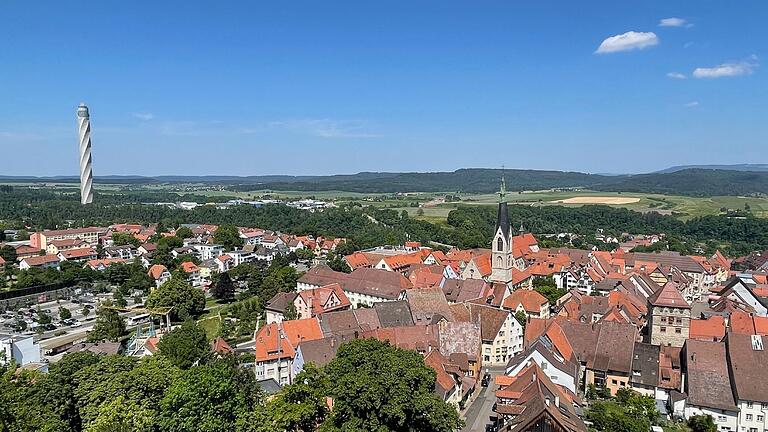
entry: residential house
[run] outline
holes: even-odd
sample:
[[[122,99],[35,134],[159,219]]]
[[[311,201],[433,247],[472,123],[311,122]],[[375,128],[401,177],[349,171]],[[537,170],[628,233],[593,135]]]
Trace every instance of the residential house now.
[[[509,359],[522,350],[523,344],[523,328],[510,312],[486,305],[469,303],[468,305],[472,322],[480,324],[482,343],[482,364],[494,366],[504,366]]]
[[[131,245],[123,245],[119,246],[111,246],[103,248],[103,253],[105,258],[113,259],[117,259],[130,260],[138,256],[139,252],[137,248]]]
[[[503,376],[504,382],[496,392],[497,402],[495,409],[503,425],[498,431],[508,432],[587,432],[587,427],[579,417],[576,410],[577,404],[574,396],[562,387],[552,382],[548,376],[535,362],[531,362],[525,369],[521,370],[519,374],[512,378]]]
[[[282,322],[285,318],[285,313],[289,305],[293,304],[298,295],[296,292],[279,292],[271,299],[267,303],[265,307],[266,315],[266,323],[269,324]]]
[[[579,365],[572,351],[568,348],[565,352],[570,354],[569,358],[565,358],[557,349],[551,340],[545,336],[541,336],[532,343],[523,351],[517,354],[506,363],[505,375],[510,376],[517,376],[533,362],[537,364],[542,371],[554,383],[567,389],[573,394],[578,394],[580,374]]]
[[[696,415],[710,415],[714,420],[720,432],[732,432],[738,430],[739,411],[737,406],[732,387],[732,376],[729,368],[725,343],[720,342],[693,340],[688,340],[683,347],[681,357],[682,357],[686,398],[684,404],[683,414],[686,419]]]
[[[198,255],[203,262],[210,259],[214,259],[223,254],[224,254],[224,246],[217,244],[211,244],[193,243],[188,245],[198,251]]]
[[[199,267],[195,263],[191,262],[182,262],[180,266],[183,273],[186,274],[188,280],[192,286],[196,287],[201,285],[202,281]]]
[[[32,268],[43,268],[41,269],[52,268],[59,269],[60,261],[59,257],[55,255],[43,255],[41,256],[34,256],[22,259],[19,264],[19,268],[22,270],[28,270]]]
[[[156,287],[158,287],[167,281],[171,279],[171,274],[165,266],[160,264],[156,264],[149,267],[148,275],[152,278],[155,283]]]
[[[740,431],[757,432],[768,430],[768,422],[765,417],[768,413],[768,385],[766,381],[766,367],[768,363],[768,337],[759,335],[749,335],[729,333],[726,340],[729,364],[729,370],[733,387],[733,393],[738,409],[738,425]]]
[[[445,402],[450,404],[457,408],[464,399],[463,384],[463,374],[459,366],[451,362],[450,359],[442,355],[437,349],[428,353],[424,360],[425,364],[434,370],[436,374],[435,391],[439,398]]]
[[[107,258],[103,259],[96,259],[87,261],[84,267],[87,267],[93,270],[98,271],[104,271],[110,266],[114,264],[122,264],[126,262],[126,261],[122,259],[116,258],[110,259]]]
[[[58,253],[58,259],[61,261],[74,261],[81,262],[99,258],[95,250],[90,248],[81,248],[79,249],[71,249],[62,251]]]
[[[58,255],[58,253],[62,251],[74,249],[85,248],[90,247],[90,245],[82,240],[78,238],[71,238],[73,239],[52,240],[48,242],[46,249],[46,254],[53,255]]]
[[[340,284],[335,283],[321,287],[308,289],[298,292],[293,302],[299,319],[314,317],[324,313],[338,310],[351,309],[351,304]]]
[[[546,297],[534,290],[522,289],[517,289],[504,299],[502,303],[502,308],[512,311],[513,314],[519,311],[523,312],[528,317],[539,318],[544,319],[549,318],[550,312],[550,305]]]
[[[768,296],[758,295],[763,293],[758,289],[758,285],[750,275],[743,275],[737,275],[733,277],[726,283],[722,289],[718,290],[718,294],[720,298],[726,298],[748,305],[758,316],[768,317]]]
[[[317,317],[308,319],[292,320],[269,324],[259,329],[255,334],[255,373],[257,380],[273,379],[281,385],[290,384],[293,380],[293,363],[297,349],[300,343],[307,341],[321,339],[323,335]]]

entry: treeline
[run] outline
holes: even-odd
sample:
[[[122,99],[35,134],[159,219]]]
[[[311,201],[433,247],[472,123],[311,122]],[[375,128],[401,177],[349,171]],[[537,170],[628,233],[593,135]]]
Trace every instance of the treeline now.
[[[387,244],[400,244],[409,239],[425,243],[433,241],[463,248],[488,247],[496,221],[496,209],[491,206],[462,206],[450,213],[445,224],[435,224],[409,217],[407,212],[350,204],[313,213],[281,205],[269,205],[259,208],[245,205],[224,209],[207,206],[186,210],[139,204],[109,204],[99,203],[83,206],[76,200],[63,199],[46,192],[35,194],[28,191],[21,194],[0,194],[0,218],[7,226],[20,228],[26,226],[36,229],[66,227],[69,221],[76,226],[103,225],[120,222],[135,223],[160,223],[165,227],[188,223],[233,224],[239,226],[253,226],[295,234],[346,238],[351,241],[345,251]],[[685,221],[653,212],[641,213],[625,209],[596,205],[578,207],[509,205],[510,223],[516,228],[522,224],[527,231],[537,234],[575,233],[584,236],[593,236],[601,228],[607,235],[618,236],[624,233],[662,233],[676,237],[678,242],[690,244],[692,249],[698,243],[702,243],[707,251],[721,248],[733,256],[768,248],[768,220],[752,217],[705,216]]]
[[[654,193],[707,197],[723,195],[730,196],[761,195],[768,195],[768,172],[724,170],[691,168],[669,173],[661,173],[643,174],[626,177],[620,177],[615,181],[591,187],[596,190],[623,192]]]
[[[559,206],[545,206],[537,207],[513,205],[509,207],[510,221],[513,227],[517,227],[522,223],[526,230],[538,234],[549,234],[568,232],[586,236],[593,235],[601,228],[606,235],[617,237],[623,233],[636,234],[664,233],[683,243],[687,243],[691,251],[699,243],[705,251],[712,251],[717,247],[734,256],[768,248],[768,219],[758,218],[752,216],[733,218],[720,215],[703,216],[686,221],[682,221],[674,217],[653,212],[641,213],[625,209],[594,205],[571,208]],[[448,217],[448,224],[455,229],[454,237],[458,240],[463,239],[470,243],[479,237],[489,239],[493,234],[497,210],[491,207],[465,206],[451,212]]]
[[[204,336],[190,321],[161,338],[158,354],[140,359],[115,355],[98,355],[87,352],[68,354],[60,361],[52,364],[48,374],[17,369],[12,365],[0,364],[0,431],[81,432],[136,431],[179,432],[257,432],[296,431],[405,430],[431,432],[452,432],[464,426],[456,410],[434,394],[435,372],[424,364],[422,356],[414,351],[405,351],[372,339],[352,341],[341,346],[335,359],[321,369],[310,364],[288,385],[270,398],[263,392],[252,370],[240,366],[241,358],[210,354]],[[334,398],[333,412],[328,407],[327,398]]]
[[[263,190],[323,191],[336,190],[351,192],[370,193],[426,192],[440,192],[453,191],[467,193],[492,193],[498,190],[500,181],[503,173],[510,190],[516,191],[571,187],[585,187],[606,181],[610,177],[574,172],[527,170],[474,169],[460,169],[452,172],[404,173],[361,173],[350,175],[340,175],[316,177],[298,181],[277,181],[257,184],[247,183],[231,186],[232,190],[242,191]]]
[[[584,188],[597,190],[621,192],[655,193],[692,196],[745,195],[768,195],[768,172],[704,169],[691,168],[673,172],[615,176],[608,176],[575,172],[528,170],[463,169],[450,172],[414,173],[366,173],[308,178],[301,180],[296,179],[259,183],[245,182],[231,186],[231,190],[248,191],[269,189],[277,190],[320,191],[334,190],[365,193],[432,192],[490,193],[498,191],[500,179],[503,173],[509,191],[540,190],[558,188]]]

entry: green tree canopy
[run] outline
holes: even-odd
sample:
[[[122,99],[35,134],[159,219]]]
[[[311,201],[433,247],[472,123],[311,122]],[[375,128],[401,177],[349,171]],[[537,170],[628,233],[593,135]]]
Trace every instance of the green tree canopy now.
[[[183,369],[187,369],[205,357],[209,352],[209,347],[204,330],[194,320],[187,320],[181,325],[162,337],[158,343],[158,348],[161,354],[166,357],[176,366]]]
[[[173,307],[171,314],[173,320],[185,320],[200,314],[205,308],[205,295],[201,290],[193,287],[185,281],[179,278],[172,278],[150,293],[145,304],[148,308]]]
[[[341,346],[335,359],[330,362],[325,369],[329,382],[329,396],[334,397],[334,409],[327,421],[330,430],[361,430],[381,432],[393,431],[452,432],[461,428],[463,424],[454,408],[441,400],[434,394],[435,372],[424,364],[422,356],[417,352],[403,350],[373,339],[351,341]]]
[[[192,231],[189,227],[183,226],[181,226],[175,230],[175,236],[181,239],[183,239],[192,238],[194,235]]]
[[[112,303],[106,300],[100,307],[97,314],[97,318],[94,327],[88,334],[88,340],[94,342],[106,340],[116,342],[126,334],[126,325],[124,320],[115,309],[112,309]]]
[[[238,419],[248,415],[260,401],[261,393],[252,372],[241,369],[233,362],[227,359],[191,368],[184,373],[181,378],[172,384],[161,401],[158,422],[161,430],[174,431],[219,432],[233,429]]]
[[[228,250],[230,250],[242,246],[244,240],[240,237],[238,228],[232,224],[223,224],[219,226],[214,234],[214,241],[219,244],[223,245]]]
[[[212,296],[218,300],[223,301],[232,301],[235,296],[235,286],[227,271],[218,275],[215,279],[211,289]]]

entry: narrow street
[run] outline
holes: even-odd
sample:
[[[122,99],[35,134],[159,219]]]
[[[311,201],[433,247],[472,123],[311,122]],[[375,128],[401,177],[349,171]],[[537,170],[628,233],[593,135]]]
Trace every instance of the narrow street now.
[[[481,387],[477,397],[466,411],[466,425],[462,432],[484,432],[486,425],[490,422],[489,418],[492,413],[493,405],[495,401],[495,387],[494,382],[497,375],[503,374],[505,367],[488,368],[491,375],[491,379],[488,387]]]

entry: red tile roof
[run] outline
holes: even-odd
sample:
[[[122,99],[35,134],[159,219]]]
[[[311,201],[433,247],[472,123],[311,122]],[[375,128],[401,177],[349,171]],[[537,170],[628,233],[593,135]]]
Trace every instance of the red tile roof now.
[[[273,323],[263,327],[256,332],[255,339],[255,353],[256,361],[266,361],[275,360],[279,358],[293,358],[295,354],[295,350],[302,341],[317,340],[323,337],[321,329],[317,318],[310,318],[306,319],[284,321],[281,323]],[[279,337],[281,333],[285,338]]]
[[[200,270],[198,266],[192,262],[185,262],[181,263],[181,265],[182,270],[186,273],[192,273],[197,272]]]
[[[167,269],[164,265],[158,264],[154,264],[156,265],[151,266],[148,272],[149,276],[156,280],[158,280],[161,276],[163,272],[167,271]]]
[[[526,312],[530,313],[539,314],[543,306],[548,304],[548,299],[538,292],[534,290],[522,289],[517,289],[510,294],[502,303],[502,307],[506,309],[515,310],[521,305]]]
[[[57,255],[43,255],[41,256],[34,256],[23,259],[29,266],[34,267],[52,263],[60,261]]]
[[[89,257],[96,257],[96,253],[93,249],[89,248],[82,248],[78,249],[73,249],[61,251],[60,253],[64,258],[69,259],[77,259]]]
[[[356,252],[352,254],[344,257],[344,258],[347,263],[350,267],[352,269],[363,267],[371,267],[373,264],[369,262],[368,258],[364,253],[360,252]]]
[[[712,316],[707,319],[690,319],[690,339],[706,340],[713,341],[719,341],[723,339],[726,331],[725,318],[721,316]]]
[[[690,305],[685,300],[679,292],[677,283],[672,282],[668,282],[652,295],[648,298],[648,302],[653,306],[670,307],[675,308],[690,309]]]
[[[351,302],[345,294],[339,283],[334,283],[326,286],[304,290],[298,293],[298,297],[300,297],[305,304],[311,307],[312,317],[327,312],[347,308],[351,306]],[[330,304],[332,299],[338,300],[338,304]]]

